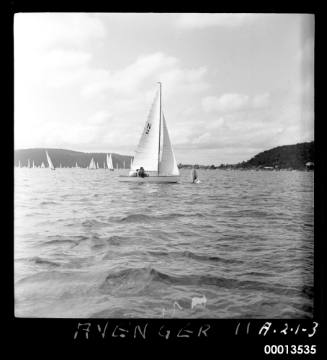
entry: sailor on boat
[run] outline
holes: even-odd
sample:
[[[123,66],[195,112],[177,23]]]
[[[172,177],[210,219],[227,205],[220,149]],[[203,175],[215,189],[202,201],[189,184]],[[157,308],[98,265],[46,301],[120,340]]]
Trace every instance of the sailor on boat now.
[[[148,176],[150,175],[146,174],[143,167],[140,167],[140,168],[137,173],[137,175],[143,178]]]

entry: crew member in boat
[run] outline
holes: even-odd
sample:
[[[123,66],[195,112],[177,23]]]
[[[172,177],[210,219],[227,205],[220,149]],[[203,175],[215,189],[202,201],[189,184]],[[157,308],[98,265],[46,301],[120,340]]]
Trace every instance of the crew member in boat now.
[[[198,180],[198,176],[197,172],[195,168],[195,166],[193,166],[191,174],[192,181],[193,183],[197,181]]]
[[[146,174],[143,167],[140,167],[139,171],[138,172],[138,176],[143,177],[141,178],[148,176],[148,174]]]

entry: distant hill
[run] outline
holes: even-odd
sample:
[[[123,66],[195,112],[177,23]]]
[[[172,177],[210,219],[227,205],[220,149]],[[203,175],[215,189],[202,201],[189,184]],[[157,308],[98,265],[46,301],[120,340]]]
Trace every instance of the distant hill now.
[[[252,168],[275,167],[281,169],[289,169],[287,168],[302,170],[300,169],[305,169],[305,164],[308,162],[314,162],[314,141],[310,142],[300,143],[293,145],[287,145],[281,146],[268,150],[259,153],[249,160],[238,164],[232,165],[233,168]]]
[[[63,149],[39,148],[35,148],[31,149],[27,149],[15,150],[14,155],[14,163],[17,167],[20,160],[21,166],[27,166],[28,160],[29,159],[32,165],[33,160],[36,166],[40,166],[43,162],[47,167],[47,162],[45,150],[47,150],[55,167],[60,167],[60,163],[62,167],[74,167],[76,163],[81,167],[88,167],[93,156],[96,163],[98,163],[100,168],[103,168],[107,153],[87,153]],[[119,168],[123,168],[125,163],[125,168],[130,168],[132,156],[116,154],[117,153],[111,153],[114,168],[116,168],[118,163]]]

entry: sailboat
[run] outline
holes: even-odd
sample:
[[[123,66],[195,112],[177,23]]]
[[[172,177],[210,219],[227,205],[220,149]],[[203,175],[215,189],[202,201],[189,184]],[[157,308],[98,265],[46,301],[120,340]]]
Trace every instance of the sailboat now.
[[[19,159],[18,166],[20,169],[21,167],[21,163]]]
[[[76,161],[75,168],[79,168],[78,163]]]
[[[96,165],[94,159],[92,158],[89,165],[88,169],[92,169],[90,170],[96,169]]]
[[[166,121],[162,109],[161,93],[162,87],[159,81],[159,88],[151,107],[149,115],[146,121],[144,129],[135,152],[134,160],[130,172],[128,176],[120,176],[118,180],[123,181],[169,183],[177,183],[180,175],[169,136]],[[141,168],[139,167],[143,167],[145,171],[149,176],[143,177],[136,176],[136,170]]]
[[[46,150],[46,155],[48,163],[48,165],[51,170],[55,170],[55,168],[47,151]]]
[[[41,168],[45,168],[44,162],[42,162],[41,167]]]
[[[30,164],[30,159],[28,159],[28,162],[27,167],[30,168],[31,167]]]
[[[33,168],[35,168],[35,164],[33,159],[32,169]]]
[[[107,153],[106,162],[107,160],[107,166],[110,171],[114,171],[112,160],[111,153],[109,157]]]

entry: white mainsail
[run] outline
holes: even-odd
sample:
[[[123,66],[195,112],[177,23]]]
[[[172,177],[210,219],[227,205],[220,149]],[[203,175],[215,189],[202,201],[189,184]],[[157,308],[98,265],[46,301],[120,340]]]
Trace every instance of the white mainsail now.
[[[35,168],[35,164],[33,159],[32,169],[33,168]]]
[[[96,165],[94,159],[92,158],[88,168],[91,169],[96,169]]]
[[[76,161],[75,168],[78,168],[78,165]]]
[[[178,176],[180,174],[174,154],[173,149],[171,144],[165,119],[165,118],[162,112],[162,147],[159,165],[159,174],[162,176],[169,175],[174,175]]]
[[[28,159],[28,162],[27,167],[30,168],[30,159]]]
[[[49,167],[51,170],[55,170],[55,168],[47,151],[46,150],[46,155]]]
[[[41,167],[41,168],[45,168],[44,162],[42,162]]]
[[[179,171],[169,136],[166,122],[162,110],[160,115],[160,90],[156,95],[156,96],[151,108],[150,113],[148,118],[135,154],[133,164],[131,161],[131,168],[132,172],[138,169],[142,166],[146,172],[156,172],[152,175],[165,176],[179,176]],[[160,117],[161,119],[161,125],[160,122]]]
[[[107,166],[109,170],[113,170],[114,169],[113,166],[111,154],[110,153],[109,157],[107,153],[107,159],[106,157],[107,165]]]
[[[150,172],[157,172],[158,170],[159,134],[160,110],[160,91],[158,90],[156,94],[155,98],[153,102],[141,137],[136,150],[133,163],[131,169],[135,170],[143,167],[145,171]]]

